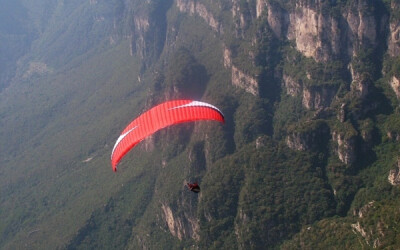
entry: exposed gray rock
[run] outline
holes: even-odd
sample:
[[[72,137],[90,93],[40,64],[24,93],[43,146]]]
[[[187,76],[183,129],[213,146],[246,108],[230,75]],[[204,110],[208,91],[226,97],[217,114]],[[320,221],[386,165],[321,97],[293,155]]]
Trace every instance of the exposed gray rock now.
[[[329,107],[332,101],[335,96],[337,91],[337,87],[328,85],[321,85],[323,86],[318,86],[304,87],[303,90],[303,98],[302,102],[304,107],[307,109],[321,109]]]
[[[337,154],[339,159],[344,163],[349,165],[353,164],[356,160],[356,145],[355,147],[356,137],[354,136],[350,136],[352,137],[347,138],[342,134],[335,131],[333,131],[332,136],[332,140],[336,142],[336,148],[335,150]]]
[[[391,169],[389,173],[388,178],[389,183],[390,183],[395,186],[400,185],[400,159],[398,159],[396,168],[395,169]]]

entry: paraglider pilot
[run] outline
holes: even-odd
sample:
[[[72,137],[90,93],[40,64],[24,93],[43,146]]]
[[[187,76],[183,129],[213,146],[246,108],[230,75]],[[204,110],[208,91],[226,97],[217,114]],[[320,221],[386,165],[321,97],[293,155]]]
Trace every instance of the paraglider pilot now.
[[[188,186],[189,190],[195,193],[199,193],[200,192],[200,188],[197,182],[193,183],[187,183],[187,188]]]

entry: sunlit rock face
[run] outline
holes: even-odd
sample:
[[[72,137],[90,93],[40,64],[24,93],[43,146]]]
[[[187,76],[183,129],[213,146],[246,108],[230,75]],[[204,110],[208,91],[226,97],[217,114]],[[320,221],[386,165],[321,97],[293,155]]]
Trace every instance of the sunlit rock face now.
[[[296,81],[291,77],[287,75],[284,74],[283,77],[283,84],[286,90],[286,93],[289,95],[294,97],[299,95],[301,93],[302,89],[302,85],[300,82]]]
[[[232,84],[238,87],[243,89],[247,92],[252,94],[252,95],[256,96],[258,95],[259,87],[257,79],[246,74],[238,68],[234,66],[232,66]]]
[[[345,136],[335,131],[332,134],[332,140],[337,143],[336,144],[335,152],[336,152],[339,159],[344,163],[349,165],[353,164],[356,160],[356,140],[355,136],[353,136],[349,138],[345,138]]]
[[[162,212],[162,216],[165,221],[169,231],[172,235],[180,240],[187,238],[191,238],[198,241],[200,237],[198,233],[199,229],[198,219],[188,216],[185,213],[184,216],[178,216],[174,214],[170,206],[164,204],[161,205]]]
[[[389,26],[390,32],[389,30],[388,45],[388,53],[391,57],[395,57],[400,56],[400,20],[395,18],[391,18],[393,19],[390,22]],[[400,10],[400,4],[395,2],[396,1],[392,1],[391,4],[391,8],[393,13],[399,12]]]
[[[245,73],[237,67],[236,66],[232,64],[232,53],[229,49],[225,47],[223,53],[223,61],[225,68],[230,69],[231,71],[231,79],[232,85],[236,86],[236,87],[244,89],[246,92],[250,93],[255,96],[258,96],[259,92],[259,83],[257,79],[256,78]]]
[[[390,56],[395,57],[400,56],[400,21],[394,21],[390,23],[390,33],[388,45],[388,52]]]
[[[349,66],[349,67],[352,79],[351,86],[351,90],[355,93],[360,97],[362,98],[366,97],[369,92],[370,86],[371,88],[372,83],[361,74],[353,69],[352,65]]]
[[[296,1],[294,8],[289,12],[274,2],[264,3],[266,2],[261,0],[257,2],[257,16],[261,15],[262,11],[267,10],[267,16],[268,24],[278,38],[286,38],[295,42],[296,49],[305,56],[314,58],[317,62],[324,62],[344,56],[349,57],[354,56],[359,49],[363,47],[377,46],[377,40],[380,30],[377,26],[377,22],[383,22],[386,20],[377,20],[369,5],[367,0],[363,0],[355,1],[351,4],[351,8],[347,8],[345,12],[341,13],[328,12],[325,1]],[[395,30],[397,26],[393,24],[393,30]]]
[[[317,61],[328,61],[334,56],[340,54],[340,41],[341,37],[340,30],[338,27],[338,21],[334,18],[328,15],[323,15],[321,12],[322,5],[320,1],[316,1],[313,5],[306,2],[297,2],[296,5],[295,10],[289,14],[289,24],[287,36],[288,40],[294,40],[296,45],[296,49],[301,52],[304,56],[313,58]]]
[[[217,33],[222,32],[222,28],[220,24],[214,16],[207,10],[206,6],[199,2],[194,0],[177,0],[176,4],[180,11],[183,12],[187,13],[191,15],[197,15],[201,17],[214,31],[219,32]]]
[[[370,8],[368,1],[364,0],[359,0],[352,3],[352,8],[348,8],[346,13],[343,14],[349,28],[349,32],[347,34],[347,40],[350,45],[349,48],[351,50],[349,54],[355,54],[353,53],[362,47],[375,47],[377,44],[377,21],[375,18],[374,14]]]
[[[399,97],[400,99],[400,81],[397,77],[393,76],[390,81],[390,85],[395,93],[398,99]]]
[[[397,165],[395,169],[391,169],[389,173],[388,178],[389,183],[395,186],[400,185],[400,160],[398,159]]]

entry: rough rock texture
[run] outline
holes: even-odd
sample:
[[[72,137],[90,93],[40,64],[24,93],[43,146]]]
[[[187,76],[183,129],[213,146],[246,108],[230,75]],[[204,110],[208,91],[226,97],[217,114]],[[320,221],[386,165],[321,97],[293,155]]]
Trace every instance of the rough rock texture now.
[[[259,91],[258,82],[255,78],[250,76],[246,74],[238,68],[234,66],[232,66],[232,84],[243,89],[247,92],[252,94],[257,97]]]
[[[400,56],[400,21],[394,21],[390,23],[390,32],[388,44],[388,52],[390,56],[395,57]]]
[[[313,134],[305,134],[297,133],[293,133],[289,135],[288,134],[286,141],[287,146],[290,148],[294,150],[301,151],[305,151],[309,149],[310,149],[311,146],[313,141],[315,138]]]
[[[25,79],[35,74],[41,75],[49,73],[51,73],[53,70],[46,65],[45,63],[41,62],[31,62],[30,61],[28,70],[24,73],[23,78]]]
[[[337,114],[337,118],[340,122],[344,122],[345,121],[347,117],[346,116],[347,113],[346,108],[346,104],[344,103],[342,103],[339,110],[338,110]]]
[[[355,92],[359,97],[363,98],[367,96],[371,87],[371,82],[353,69],[352,65],[349,66],[349,67],[352,78],[351,88],[354,94]]]
[[[396,168],[395,169],[391,169],[389,173],[388,178],[389,183],[390,183],[395,186],[400,185],[400,159],[398,159]]]
[[[289,24],[287,36],[288,40],[294,40],[296,45],[297,50],[307,57],[312,57],[317,61],[324,62],[330,60],[333,55],[338,55],[340,52],[340,38],[341,40],[339,25],[337,20],[328,15],[324,15],[321,13],[322,3],[318,1],[311,3],[304,1],[296,3],[295,11],[289,14]]]
[[[171,208],[167,205],[162,203],[161,208],[163,213],[163,217],[171,234],[175,237],[177,237],[180,241],[184,238],[192,238],[195,240],[199,240],[200,238],[198,232],[200,228],[199,227],[198,221],[197,219],[186,216],[182,217],[174,215]]]
[[[359,49],[365,46],[376,47],[378,34],[381,30],[377,26],[378,21],[369,7],[368,0],[363,0],[355,1],[347,12],[336,15],[328,12],[324,12],[324,8],[327,3],[319,0],[315,1],[297,1],[293,10],[289,13],[275,2],[265,3],[261,0],[257,2],[257,13],[261,13],[267,4],[268,18],[268,22],[277,37],[281,38],[285,37],[295,42],[296,49],[301,52],[304,56],[313,58],[319,62],[325,62],[343,56],[351,57],[356,54]],[[393,29],[394,31],[398,26],[394,22]],[[396,32],[391,33],[396,34]]]
[[[353,210],[353,215],[357,216],[358,214],[358,220],[355,224],[351,224],[352,229],[355,234],[360,234],[365,241],[367,245],[372,247],[373,248],[378,248],[381,246],[381,242],[380,237],[385,237],[384,230],[383,230],[386,226],[384,222],[380,221],[375,225],[374,224],[373,229],[371,229],[371,225],[365,225],[365,223],[363,223],[363,218],[367,218],[369,213],[373,210],[375,209],[375,201],[370,201],[358,210]],[[376,232],[379,237],[374,236]]]
[[[390,85],[395,93],[398,99],[399,97],[400,99],[400,80],[396,77],[394,75],[390,81]]]
[[[370,201],[370,202],[359,209],[358,212],[354,211],[354,214],[357,214],[359,218],[364,218],[369,210],[374,206],[375,201]]]
[[[134,26],[135,32],[131,35],[128,37],[131,39],[130,44],[130,52],[132,56],[136,51],[143,59],[146,54],[146,47],[145,34],[148,30],[150,25],[148,17],[139,17],[135,16],[134,19]]]
[[[234,19],[236,34],[237,37],[244,37],[244,35],[242,31],[248,27],[251,21],[251,16],[245,11],[241,9],[241,6],[239,2],[235,0],[234,2],[233,0],[232,13],[233,19]]]
[[[300,125],[307,127],[314,127],[313,129],[309,129],[305,131],[295,131],[290,133],[286,138],[286,143],[288,147],[294,150],[300,151],[313,150],[321,150],[326,143],[329,132],[329,128],[326,124],[322,123],[316,125],[309,125],[315,121],[310,121]]]
[[[389,29],[390,27],[388,42],[388,52],[390,56],[395,57],[400,56],[400,20],[395,18],[393,18],[390,22]],[[391,8],[393,13],[399,13],[400,9],[400,4],[398,4],[393,1],[391,3]]]
[[[304,107],[308,109],[320,109],[324,108],[329,107],[332,101],[335,96],[337,91],[336,87],[330,86],[313,86],[311,87],[304,87],[303,92],[303,100],[302,102]]]
[[[354,163],[356,159],[356,146],[355,148],[356,141],[356,137],[354,136],[347,138],[342,134],[335,131],[332,134],[332,140],[337,143],[336,144],[335,152],[336,152],[340,160],[344,163],[350,165]]]
[[[389,140],[394,140],[398,142],[399,140],[400,142],[400,136],[397,132],[393,131],[387,131],[387,133],[386,134]]]
[[[246,91],[256,96],[259,94],[259,84],[257,79],[245,73],[239,68],[232,64],[232,54],[230,50],[225,47],[223,53],[224,62],[224,66],[231,69],[231,76],[232,84],[237,87],[242,88]],[[177,6],[181,12],[188,13],[191,15],[198,15],[205,20],[208,25],[217,33],[223,33],[222,25],[216,20],[203,4],[193,0],[177,0]],[[240,9],[232,8],[233,15],[241,13]],[[246,21],[244,15],[239,18],[243,20],[243,28],[246,26]]]
[[[177,3],[177,6],[181,12],[189,13],[191,15],[195,15],[195,14],[199,16],[215,31],[219,33],[222,33],[222,27],[221,25],[216,18],[213,17],[213,16],[202,3],[199,2],[194,0],[177,0],[176,5]]]
[[[280,7],[280,5],[274,2],[269,2],[267,8],[268,13],[267,18],[267,20],[269,25],[276,36],[281,39],[286,35],[289,23],[289,14],[287,11]],[[260,9],[262,6],[266,6],[264,5],[260,5]],[[260,12],[262,12],[261,9]]]
[[[353,2],[351,8],[347,9],[347,13],[344,13],[344,16],[350,29],[347,35],[347,41],[349,44],[349,55],[353,54],[361,47],[372,47],[374,48],[377,44],[377,21],[374,16],[374,13],[369,9],[370,7],[367,0],[360,0]]]
[[[256,3],[256,16],[257,18],[261,16],[262,13],[267,6],[268,2],[267,0],[257,0]]]
[[[265,136],[261,136],[257,138],[256,141],[256,149],[260,149],[264,147],[266,145],[267,137]]]
[[[231,80],[233,85],[243,89],[247,92],[252,94],[256,96],[258,96],[259,92],[259,83],[257,79],[256,78],[244,73],[244,72],[237,67],[232,64],[231,52],[228,48],[224,48],[223,56],[224,60],[224,66],[229,69],[230,67],[231,71]]]
[[[297,96],[301,93],[302,89],[302,85],[300,82],[296,81],[292,78],[289,76],[284,74],[283,77],[283,83],[286,89],[286,93],[289,95],[293,96]]]

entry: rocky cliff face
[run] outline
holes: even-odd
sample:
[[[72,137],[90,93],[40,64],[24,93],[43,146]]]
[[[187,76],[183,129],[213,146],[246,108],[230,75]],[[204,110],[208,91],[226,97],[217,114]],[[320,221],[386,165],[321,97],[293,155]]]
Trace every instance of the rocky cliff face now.
[[[329,107],[331,103],[333,98],[335,97],[337,89],[336,87],[328,86],[315,86],[311,87],[308,87],[304,88],[303,93],[303,106],[308,109],[319,109]]]
[[[127,39],[130,44],[130,55],[139,55],[145,65],[160,56],[166,40],[166,12],[171,4],[172,0],[160,1],[155,1],[151,4],[147,1],[136,1],[138,0],[124,1],[118,0],[113,4],[114,9],[113,32],[110,36],[110,43],[115,43],[120,39]]]
[[[286,35],[289,40],[294,40],[296,45],[297,50],[307,57],[312,57],[317,61],[329,61],[333,56],[337,56],[340,52],[340,41],[341,37],[339,32],[338,21],[329,15],[323,15],[321,9],[323,7],[323,3],[317,0],[314,5],[307,2],[297,2],[296,4],[295,11],[289,14],[289,22],[287,35]]]
[[[389,29],[390,29],[389,33],[388,46],[388,52],[391,57],[395,57],[400,56],[400,19],[397,17],[392,17],[390,21]],[[400,4],[395,2],[396,1],[392,1],[391,4],[391,9],[392,13],[399,13],[400,11]]]
[[[183,12],[187,13],[191,15],[197,15],[201,17],[214,31],[218,33],[223,32],[222,26],[221,25],[217,20],[207,9],[205,5],[198,1],[192,0],[176,0],[176,4],[180,11]]]
[[[390,85],[395,93],[398,99],[399,97],[400,99],[400,80],[395,76],[393,76],[390,81]]]
[[[265,7],[268,12],[268,22],[277,37],[281,38],[285,37],[290,40],[294,41],[296,47],[304,56],[313,58],[319,62],[324,62],[341,57],[346,57],[350,58],[357,53],[358,50],[364,47],[374,47],[378,45],[377,37],[384,35],[384,29],[380,26],[386,21],[387,17],[376,15],[368,0],[353,1],[350,6],[341,12],[328,12],[331,8],[327,2],[323,1],[295,1],[295,7],[288,11],[276,2],[258,1],[257,9],[260,14]],[[396,30],[396,23],[394,21],[392,30]]]
[[[397,162],[397,164],[395,168],[390,170],[388,177],[388,180],[390,184],[395,185],[400,185],[400,159],[398,159]]]
[[[244,89],[246,92],[250,93],[256,97],[259,93],[259,82],[256,77],[253,77],[245,73],[240,69],[234,65],[232,63],[232,57],[231,59],[232,52],[228,49],[225,46],[223,54],[224,63],[223,61],[225,68],[232,70],[231,71],[231,81],[234,86]]]
[[[400,55],[400,21],[392,21],[390,24],[390,34],[388,47],[388,51],[390,55],[390,56],[395,57]]]
[[[146,55],[146,47],[145,34],[146,34],[148,30],[150,25],[149,22],[149,17],[147,16],[134,16],[133,18],[133,22],[134,24],[132,32],[128,37],[130,40],[130,54],[133,55],[134,53],[138,53],[143,59]]]
[[[170,233],[175,237],[177,237],[180,241],[184,238],[191,238],[198,241],[199,239],[199,223],[196,217],[190,216],[185,213],[181,216],[177,216],[168,205],[162,203],[161,207],[163,214],[163,218],[165,221]]]
[[[289,133],[289,134],[286,138],[286,143],[289,148],[300,151],[313,150],[317,151],[321,150],[323,151],[326,145],[329,133],[329,127],[325,123],[318,121],[308,121],[299,125],[304,129],[298,128],[294,128],[294,131]]]
[[[369,203],[364,205],[363,207],[359,209],[358,214],[358,218],[361,219],[354,224],[351,224],[351,228],[352,227],[354,232],[360,234],[365,241],[367,245],[373,247],[373,248],[377,248],[381,245],[380,242],[379,238],[374,238],[373,232],[366,229],[366,227],[361,224],[362,218],[365,218],[375,207],[374,203],[376,202],[374,201],[370,201]],[[377,231],[381,231],[379,236],[383,237],[384,236],[382,228],[383,224],[384,223],[380,222],[376,226]]]
[[[289,95],[294,97],[299,95],[302,91],[302,83],[293,79],[293,78],[285,74],[283,76],[283,84],[286,90],[286,93]]]
[[[368,79],[365,75],[358,72],[354,70],[352,65],[349,65],[350,72],[352,77],[351,88],[351,89],[357,96],[361,98],[365,98],[368,94],[372,84],[371,85],[370,79]]]
[[[339,159],[344,163],[349,165],[353,164],[356,160],[356,137],[354,136],[347,137],[341,133],[334,131],[333,130],[332,136],[332,140],[336,143],[335,152],[336,152]]]

